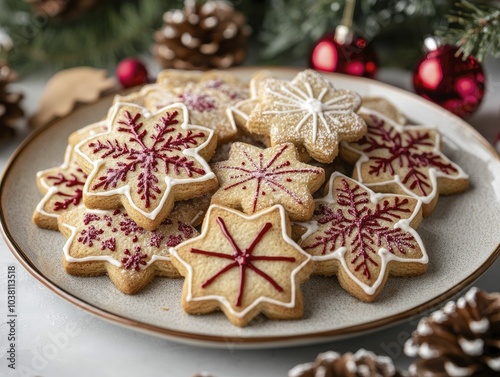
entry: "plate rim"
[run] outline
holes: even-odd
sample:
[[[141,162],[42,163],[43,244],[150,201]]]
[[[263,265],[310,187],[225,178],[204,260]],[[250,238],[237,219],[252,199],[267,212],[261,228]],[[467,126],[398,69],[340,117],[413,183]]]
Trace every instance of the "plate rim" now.
[[[379,330],[396,324],[415,315],[421,314],[448,300],[453,296],[464,289],[483,274],[494,262],[500,255],[500,241],[485,261],[471,274],[460,282],[443,293],[419,305],[398,313],[371,322],[330,330],[294,335],[262,336],[252,337],[206,335],[166,328],[154,325],[120,315],[97,307],[63,289],[37,268],[17,243],[10,230],[2,207],[0,205],[0,231],[9,249],[22,266],[36,279],[53,293],[70,303],[90,314],[110,322],[121,326],[178,342],[207,347],[224,347],[231,343],[231,347],[248,349],[263,348],[269,348],[319,343],[360,335],[367,332]],[[415,94],[400,88],[374,80],[335,73],[320,72],[331,79],[337,76],[346,79],[368,83],[400,92],[423,105],[429,106],[434,110],[452,118],[455,123],[464,128],[478,141],[493,158],[500,162],[500,156],[493,147],[480,133],[465,121],[433,103],[422,98]],[[56,119],[30,133],[14,151],[7,161],[0,177],[0,202],[3,197],[7,178],[11,172],[14,165],[24,151],[39,135],[71,115]],[[254,72],[258,70],[264,70],[294,73],[300,72],[304,68],[294,67],[248,66],[228,69],[227,72]],[[81,104],[74,111],[84,109],[93,105],[98,101],[87,104]],[[111,93],[99,99],[98,102],[113,96],[117,93]]]

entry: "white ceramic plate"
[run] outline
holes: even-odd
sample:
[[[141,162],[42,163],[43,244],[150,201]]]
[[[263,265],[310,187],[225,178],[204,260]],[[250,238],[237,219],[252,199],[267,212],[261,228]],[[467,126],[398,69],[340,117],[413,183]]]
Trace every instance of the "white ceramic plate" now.
[[[250,348],[268,347],[319,342],[354,335],[395,323],[441,303],[473,281],[489,267],[500,253],[500,160],[493,148],[471,127],[453,115],[411,93],[371,80],[333,74],[328,76],[337,87],[352,89],[363,95],[380,96],[390,99],[411,119],[417,119],[420,123],[438,125],[444,136],[444,153],[470,174],[471,186],[467,193],[441,198],[434,213],[422,222],[418,230],[426,245],[430,260],[429,270],[423,276],[411,278],[390,278],[383,292],[374,303],[367,304],[353,298],[342,290],[335,278],[312,277],[303,287],[305,300],[305,315],[301,321],[274,321],[259,317],[249,326],[242,329],[232,326],[222,313],[200,316],[191,316],[183,313],[180,304],[182,280],[156,278],[140,295],[128,296],[120,293],[106,277],[82,278],[67,275],[62,268],[62,247],[66,239],[57,232],[39,229],[31,223],[32,213],[41,196],[35,184],[36,171],[59,165],[62,161],[68,136],[72,131],[103,118],[113,98],[107,97],[92,105],[80,107],[69,116],[36,132],[20,146],[7,165],[0,186],[0,218],[4,236],[15,255],[29,272],[50,289],[65,299],[85,310],[102,318],[127,327],[184,342],[214,346],[231,345]],[[275,69],[273,73],[278,77],[291,78],[298,72],[293,69]],[[231,71],[244,79],[248,79],[256,68],[245,68]]]

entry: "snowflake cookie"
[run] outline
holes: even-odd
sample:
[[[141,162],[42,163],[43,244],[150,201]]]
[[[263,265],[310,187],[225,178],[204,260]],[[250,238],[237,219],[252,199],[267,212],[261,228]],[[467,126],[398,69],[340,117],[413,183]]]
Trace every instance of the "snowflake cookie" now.
[[[337,275],[341,286],[355,297],[367,302],[373,301],[382,289],[388,276],[414,276],[426,272],[428,259],[422,240],[415,230],[422,219],[421,202],[413,197],[388,194],[377,194],[355,181],[339,173],[333,173],[329,181],[328,194],[323,198],[317,200],[313,220],[308,223],[302,223],[308,230],[299,242],[302,248],[313,256],[316,274],[325,275]]]
[[[368,125],[368,132],[363,138],[353,143],[342,143],[341,157],[351,163],[355,164],[353,178],[359,181],[377,192],[388,192],[413,196],[423,202],[423,217],[428,216],[436,206],[439,194],[452,194],[461,192],[467,189],[469,182],[467,174],[456,164],[450,161],[440,150],[440,134],[436,128],[429,126],[404,126],[396,123],[380,113],[370,110],[366,110],[365,119]]]
[[[60,216],[58,221],[59,229],[68,239],[64,247],[64,254],[63,263],[67,273],[78,276],[95,276],[107,274],[116,287],[126,294],[134,294],[146,286],[155,275],[174,278],[179,276],[177,270],[172,266],[168,249],[179,244],[185,240],[198,235],[197,231],[189,224],[180,220],[180,212],[171,213],[170,217],[166,218],[155,231],[148,231],[138,226],[121,208],[113,211],[91,210],[79,205],[79,207],[67,212]]]
[[[205,314],[220,308],[234,325],[244,326],[261,312],[271,319],[299,319],[303,313],[303,301],[300,284],[306,280],[311,272],[310,256],[289,238],[290,226],[287,216],[282,206],[277,205],[250,216],[245,215],[233,209],[212,205],[209,209],[204,221],[201,235],[171,249],[172,262],[182,275],[186,277],[182,296],[182,306],[188,314]]]
[[[229,159],[212,165],[213,170],[217,177],[221,187],[212,197],[211,203],[242,209],[245,214],[252,214],[276,204],[283,205],[291,220],[298,221],[307,221],[312,217],[314,209],[314,202],[311,193],[316,191],[324,183],[325,173],[323,169],[299,162],[296,150],[293,144],[288,143],[265,149],[261,149],[246,143],[234,143],[231,147]]]
[[[320,162],[331,163],[338,153],[338,145],[340,141],[356,141],[366,132],[366,125],[363,119],[356,113],[361,104],[361,98],[354,92],[342,89],[335,89],[331,83],[317,72],[311,70],[307,70],[298,74],[291,82],[277,79],[267,79],[262,82],[259,102],[251,113],[246,126],[249,131],[261,135],[269,135],[271,145],[275,145],[288,142],[294,143],[298,149],[304,148],[311,157]]]
[[[73,146],[68,145],[65,155],[63,164],[58,167],[51,168],[38,172],[36,176],[37,185],[44,197],[38,204],[34,212],[32,219],[37,226],[48,229],[58,230],[57,220],[60,214],[75,208],[81,203],[83,195],[83,190],[87,177],[78,164],[77,165]]]
[[[140,92],[123,97],[117,96],[116,101],[137,103],[153,111],[168,105],[179,102],[184,103],[188,109],[191,122],[205,126],[215,131],[219,143],[229,141],[236,136],[237,130],[231,106],[241,100],[248,98],[248,86],[238,79],[227,73],[213,71],[200,75],[197,80],[188,75],[183,81],[182,76],[174,80],[164,80],[168,75],[164,74],[158,83],[145,86]],[[163,84],[159,82],[175,82],[175,86]]]
[[[149,230],[155,229],[168,215],[175,201],[190,199],[209,192],[217,187],[217,181],[206,160],[210,159],[216,147],[216,141],[211,130],[204,127],[188,124],[188,111],[184,104],[174,104],[151,113],[139,105],[116,103],[108,116],[109,132],[84,140],[75,147],[78,163],[89,176],[83,190],[83,201],[87,207],[97,209],[112,209],[123,205],[130,217],[142,227]]]

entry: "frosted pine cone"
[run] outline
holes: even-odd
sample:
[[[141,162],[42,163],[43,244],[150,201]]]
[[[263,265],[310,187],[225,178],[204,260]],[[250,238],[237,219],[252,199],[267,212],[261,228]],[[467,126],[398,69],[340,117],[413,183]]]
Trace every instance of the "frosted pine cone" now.
[[[38,15],[42,15],[50,18],[67,19],[77,18],[91,9],[98,3],[98,0],[24,0],[33,6],[33,12]]]
[[[250,33],[250,29],[243,14],[224,1],[208,1],[202,5],[193,0],[186,0],[184,9],[165,12],[164,17],[164,27],[154,34],[156,43],[153,47],[153,53],[160,66],[164,68],[193,69],[222,68],[240,64],[245,59],[247,40]]]
[[[443,377],[448,376],[500,376],[500,293],[489,294],[472,287],[456,304],[452,301],[447,303],[443,308],[422,319],[417,328],[405,345],[405,353],[411,357],[419,357],[410,369],[411,374],[415,376]]]
[[[19,105],[20,101],[24,97],[20,94],[8,92],[6,86],[15,80],[17,76],[3,61],[0,61],[0,137],[12,130],[10,128],[19,117],[23,116],[23,112]]]
[[[361,349],[354,354],[348,353],[342,355],[332,351],[319,354],[314,362],[298,365],[288,372],[288,377],[384,377],[398,377],[403,376],[395,367],[391,359],[385,356],[377,356],[372,352]]]

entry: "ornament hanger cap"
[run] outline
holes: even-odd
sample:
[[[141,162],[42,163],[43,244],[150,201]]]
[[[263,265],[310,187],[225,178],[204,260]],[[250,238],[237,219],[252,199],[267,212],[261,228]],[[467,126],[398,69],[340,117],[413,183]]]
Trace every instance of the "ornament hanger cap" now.
[[[424,45],[423,47],[425,52],[428,52],[437,50],[442,44],[441,40],[438,37],[434,36],[430,36],[425,38],[423,43]]]
[[[335,30],[334,40],[339,44],[343,45],[344,44],[349,44],[351,43],[353,39],[354,33],[350,27],[343,25],[338,25]]]

